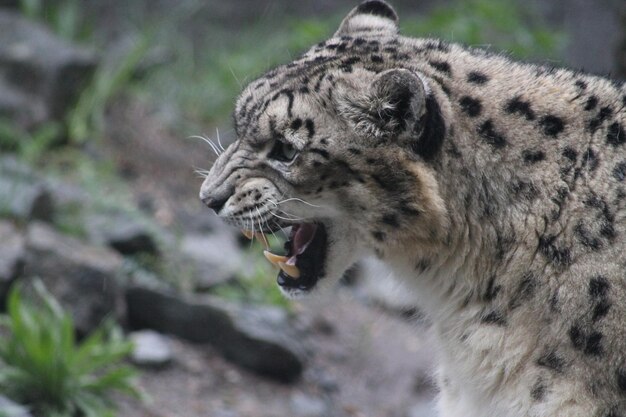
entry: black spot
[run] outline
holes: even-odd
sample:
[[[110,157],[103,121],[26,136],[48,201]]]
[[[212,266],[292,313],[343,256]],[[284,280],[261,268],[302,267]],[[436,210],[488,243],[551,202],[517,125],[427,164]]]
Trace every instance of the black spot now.
[[[588,130],[594,133],[604,121],[610,117],[613,113],[612,109],[608,107],[602,107],[596,116],[592,119],[590,121],[588,125]]]
[[[382,57],[383,56],[377,55],[372,55],[371,54],[370,59],[373,63],[383,63],[384,61]]]
[[[450,48],[449,43],[448,45],[445,41],[439,40],[428,40],[424,45],[425,48],[429,50],[437,50],[441,52],[449,52]]]
[[[547,115],[541,119],[539,123],[543,128],[544,134],[550,136],[555,137],[564,130],[564,123],[562,119],[556,116],[552,115]]]
[[[594,322],[606,316],[611,307],[610,303],[604,300],[595,305],[595,306],[593,310],[592,319]]]
[[[445,123],[441,114],[441,110],[437,102],[433,96],[429,95],[426,99],[426,112],[416,124],[422,129],[421,134],[417,140],[412,142],[411,148],[416,154],[420,155],[423,159],[428,161],[435,157],[439,152],[443,144],[446,133],[446,128]]]
[[[565,363],[564,359],[557,354],[553,351],[551,351],[546,354],[540,357],[537,361],[537,365],[550,369],[556,372],[560,373],[564,370]]]
[[[613,170],[613,176],[619,181],[623,181],[626,177],[626,161],[622,161],[615,166]]]
[[[613,122],[609,127],[606,138],[607,143],[615,147],[619,145],[623,145],[626,141],[626,132],[619,122]]]
[[[536,151],[536,150],[527,149],[522,152],[522,154],[524,161],[528,164],[533,164],[544,160],[545,158],[545,154],[544,152],[540,150]]]
[[[587,335],[581,330],[579,326],[575,325],[570,328],[568,333],[573,346],[577,350],[582,351],[585,355],[594,356],[600,356],[603,350],[601,343],[603,336],[600,332],[594,331]]]
[[[487,287],[485,292],[482,298],[486,301],[493,301],[501,289],[501,285],[495,285],[496,276],[492,275],[487,283]]]
[[[327,145],[328,143],[328,142],[327,138],[324,138],[320,139],[319,143],[322,145]]]
[[[603,335],[599,332],[592,332],[587,338],[584,350],[584,354],[592,356],[598,356],[602,354],[603,350],[601,342]]]
[[[386,18],[395,21],[397,20],[397,16],[393,9],[385,3],[380,1],[372,0],[361,3],[356,9],[357,13],[364,14],[369,14]]]
[[[540,237],[538,247],[541,253],[556,266],[562,266],[569,265],[571,261],[571,257],[570,250],[566,248],[559,247],[555,244],[556,236],[549,235]]]
[[[501,313],[497,311],[491,311],[486,315],[481,318],[481,322],[487,324],[492,324],[500,326],[505,326],[506,324],[506,320],[502,314],[503,313]]]
[[[353,154],[354,155],[361,155],[362,153],[360,149],[350,147],[350,148],[347,149],[349,153]]]
[[[294,99],[294,95],[292,91],[288,89],[284,89],[279,93],[286,95],[288,99],[288,105],[287,112],[289,117],[293,116],[292,115],[292,111]]]
[[[585,81],[581,80],[577,80],[575,83],[576,86],[581,89],[584,90],[587,88],[587,83]]]
[[[381,242],[385,240],[386,236],[387,235],[383,232],[379,231],[374,231],[373,230],[372,235],[376,240]]]
[[[461,107],[462,111],[471,117],[475,117],[479,116],[482,110],[482,106],[480,100],[468,96],[464,96],[460,99],[459,103]]]
[[[508,101],[505,107],[505,111],[510,114],[519,113],[517,114],[523,115],[526,119],[530,121],[535,119],[535,114],[531,107],[529,102],[522,100],[520,96],[517,96],[512,99]]]
[[[586,229],[581,221],[575,226],[574,231],[575,235],[579,241],[582,245],[591,249],[596,250],[601,249],[603,245],[601,240],[597,238],[591,236],[588,230]]]
[[[467,77],[467,81],[470,83],[481,85],[486,83],[490,80],[489,79],[486,75],[480,72],[476,71],[473,71],[468,73]]]
[[[568,333],[573,346],[575,349],[580,350],[583,348],[585,342],[585,338],[582,332],[578,326],[571,326]]]
[[[323,165],[320,161],[313,161],[313,166],[315,167],[319,167]]]
[[[592,95],[592,96],[589,97],[586,102],[584,108],[585,111],[590,111],[592,110],[597,106],[598,102],[598,101],[597,97]]]
[[[568,159],[573,162],[575,162],[578,154],[577,153],[575,150],[570,147],[565,147],[562,152],[562,155]]]
[[[329,152],[323,149],[315,148],[310,148],[309,151],[321,155],[323,158],[328,159],[330,158]]]
[[[610,285],[606,277],[602,276],[597,276],[590,279],[588,291],[590,296],[593,298],[605,298],[609,289]]]
[[[308,138],[312,138],[313,137],[315,133],[315,129],[313,120],[309,118],[308,117],[305,121],[305,128],[307,129],[308,133]]]
[[[295,131],[299,129],[302,125],[302,120],[299,118],[297,118],[293,120],[290,126],[291,129]]]
[[[451,68],[449,63],[445,61],[438,61],[432,60],[428,62],[430,63],[429,64],[438,71],[444,73],[448,75],[451,75]]]
[[[532,274],[528,273],[523,276],[523,277],[515,291],[511,300],[509,304],[509,309],[514,309],[520,306],[524,302],[532,298],[535,292],[537,285],[537,280]]]
[[[532,388],[530,393],[531,399],[537,402],[541,401],[545,398],[546,392],[547,390],[545,385],[541,379],[539,379],[534,385]]]
[[[394,214],[386,214],[382,216],[381,221],[386,224],[390,226],[395,228],[399,227],[399,222],[397,216]]]
[[[424,272],[426,270],[430,267],[430,262],[426,259],[422,259],[416,264],[415,269],[420,272]]]
[[[618,388],[624,393],[626,393],[626,369],[618,369],[616,372],[616,376]]]
[[[479,135],[490,145],[498,149],[503,147],[507,144],[506,140],[504,136],[494,130],[493,122],[490,118],[480,126],[478,130]]]

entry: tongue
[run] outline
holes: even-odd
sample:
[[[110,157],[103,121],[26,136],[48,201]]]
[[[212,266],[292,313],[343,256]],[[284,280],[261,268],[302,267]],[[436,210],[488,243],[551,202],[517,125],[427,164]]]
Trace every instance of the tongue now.
[[[312,223],[308,224],[304,223],[297,226],[295,233],[292,239],[293,245],[293,255],[299,255],[303,253],[314,238],[317,227],[317,225]]]

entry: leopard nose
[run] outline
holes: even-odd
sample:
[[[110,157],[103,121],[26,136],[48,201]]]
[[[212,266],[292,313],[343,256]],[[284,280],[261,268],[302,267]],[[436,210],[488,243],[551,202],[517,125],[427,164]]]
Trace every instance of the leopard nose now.
[[[217,213],[223,208],[229,197],[230,196],[216,195],[210,195],[202,198],[202,202],[207,206],[212,209]]]

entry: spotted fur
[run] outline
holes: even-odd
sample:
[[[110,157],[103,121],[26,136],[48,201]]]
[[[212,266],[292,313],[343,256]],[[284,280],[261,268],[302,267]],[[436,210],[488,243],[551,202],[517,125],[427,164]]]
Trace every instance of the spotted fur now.
[[[323,222],[327,227],[329,245],[325,273],[315,289],[331,288],[350,265],[363,256],[374,255],[383,260],[415,295],[416,303],[431,317],[439,343],[440,414],[444,417],[610,417],[626,416],[626,89],[623,83],[559,68],[514,62],[504,56],[431,39],[404,38],[398,34],[396,13],[385,2],[368,0],[349,13],[333,37],[316,45],[295,61],[272,70],[246,87],[236,103],[234,118],[238,140],[220,156],[203,185],[200,196],[227,221],[240,227],[270,230],[293,221]],[[294,160],[279,160],[285,143],[298,151]]]

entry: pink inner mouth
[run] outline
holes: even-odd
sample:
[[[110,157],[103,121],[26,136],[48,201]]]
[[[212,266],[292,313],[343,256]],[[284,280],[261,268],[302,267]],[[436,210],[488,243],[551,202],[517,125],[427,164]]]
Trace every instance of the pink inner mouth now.
[[[304,253],[309,245],[313,240],[318,226],[313,223],[305,223],[301,224],[297,224],[292,227],[290,239],[292,242],[292,252],[290,257],[286,263],[290,265],[295,265],[297,255]]]

